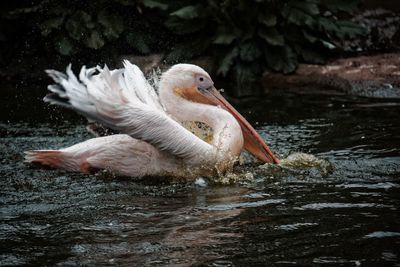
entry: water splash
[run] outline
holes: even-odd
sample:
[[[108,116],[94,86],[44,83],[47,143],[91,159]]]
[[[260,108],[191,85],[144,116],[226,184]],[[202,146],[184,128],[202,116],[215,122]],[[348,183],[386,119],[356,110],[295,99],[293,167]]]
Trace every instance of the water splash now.
[[[245,171],[243,172],[230,172],[223,175],[221,175],[215,178],[213,182],[217,184],[227,185],[242,184],[248,184],[254,182],[254,173],[250,171]]]
[[[291,154],[287,157],[281,160],[281,165],[283,166],[292,168],[297,169],[305,169],[315,167],[328,171],[329,168],[332,168],[332,165],[326,160],[318,158],[315,156],[311,154],[304,153],[298,152],[296,152]]]
[[[159,87],[159,83],[161,78],[162,72],[160,68],[154,68],[148,75],[146,78],[149,83],[155,90],[158,94]]]
[[[297,173],[299,174],[305,171],[311,172],[315,171],[321,175],[323,178],[332,172],[334,168],[332,164],[328,161],[317,157],[311,154],[304,153],[297,152],[290,154],[287,158],[281,159],[281,163],[278,165],[267,163],[258,167],[262,170],[264,174],[275,174],[291,172]]]

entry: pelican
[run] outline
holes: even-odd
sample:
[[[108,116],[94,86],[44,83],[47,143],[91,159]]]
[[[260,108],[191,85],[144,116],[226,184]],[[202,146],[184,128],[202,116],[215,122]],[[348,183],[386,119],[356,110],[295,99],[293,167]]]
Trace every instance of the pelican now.
[[[194,177],[219,175],[231,170],[243,148],[262,162],[279,163],[278,159],[256,131],[225,99],[215,87],[210,75],[201,67],[190,64],[176,64],[161,75],[157,90],[151,85],[138,67],[125,60],[121,69],[109,70],[107,66],[92,68],[82,67],[78,79],[68,65],[65,74],[54,70],[45,71],[56,83],[48,86],[49,93],[43,101],[73,109],[86,117],[118,132],[118,134],[94,138],[63,149],[55,150],[34,150],[25,152],[25,162],[77,172],[88,173],[94,170],[105,169],[119,175],[135,177],[154,176]],[[212,138],[208,142],[200,138],[184,127],[185,122],[198,122],[207,125],[212,131]]]

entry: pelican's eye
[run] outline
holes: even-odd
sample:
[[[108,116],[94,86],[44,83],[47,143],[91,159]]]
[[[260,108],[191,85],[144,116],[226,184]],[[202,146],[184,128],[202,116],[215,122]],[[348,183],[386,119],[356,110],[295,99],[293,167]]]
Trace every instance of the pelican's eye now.
[[[197,84],[198,89],[201,90],[207,90],[212,88],[213,84],[212,80],[211,79],[206,77],[202,75],[198,75],[196,78]]]

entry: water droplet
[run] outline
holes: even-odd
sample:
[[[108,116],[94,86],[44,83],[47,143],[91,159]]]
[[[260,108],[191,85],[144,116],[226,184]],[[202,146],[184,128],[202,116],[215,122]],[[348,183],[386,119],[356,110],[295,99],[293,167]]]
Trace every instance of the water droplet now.
[[[207,183],[205,179],[201,177],[199,177],[195,180],[194,184],[197,186],[202,187],[206,187],[207,185]]]

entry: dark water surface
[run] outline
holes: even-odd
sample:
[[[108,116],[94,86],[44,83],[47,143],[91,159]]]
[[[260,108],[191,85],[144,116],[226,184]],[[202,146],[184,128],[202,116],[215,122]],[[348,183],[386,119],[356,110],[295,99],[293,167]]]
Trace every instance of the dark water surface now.
[[[38,99],[33,103],[22,97],[6,97],[1,100],[0,133],[0,181],[1,185],[0,228],[1,250],[0,265],[60,265],[64,266],[75,265],[179,266],[196,265],[221,266],[294,265],[399,266],[400,240],[400,102],[323,96],[288,96],[271,97],[243,103],[240,109],[255,124],[274,150],[283,157],[297,151],[311,153],[332,163],[334,170],[325,176],[315,168],[293,171],[269,172],[255,166],[245,166],[246,171],[254,174],[254,181],[233,185],[210,185],[203,187],[192,184],[155,183],[149,178],[139,181],[125,178],[113,179],[105,175],[84,175],[67,173],[62,171],[29,168],[23,164],[23,151],[28,149],[59,148],[90,138],[83,125],[84,121],[68,112],[54,112],[52,108],[43,108]]]

